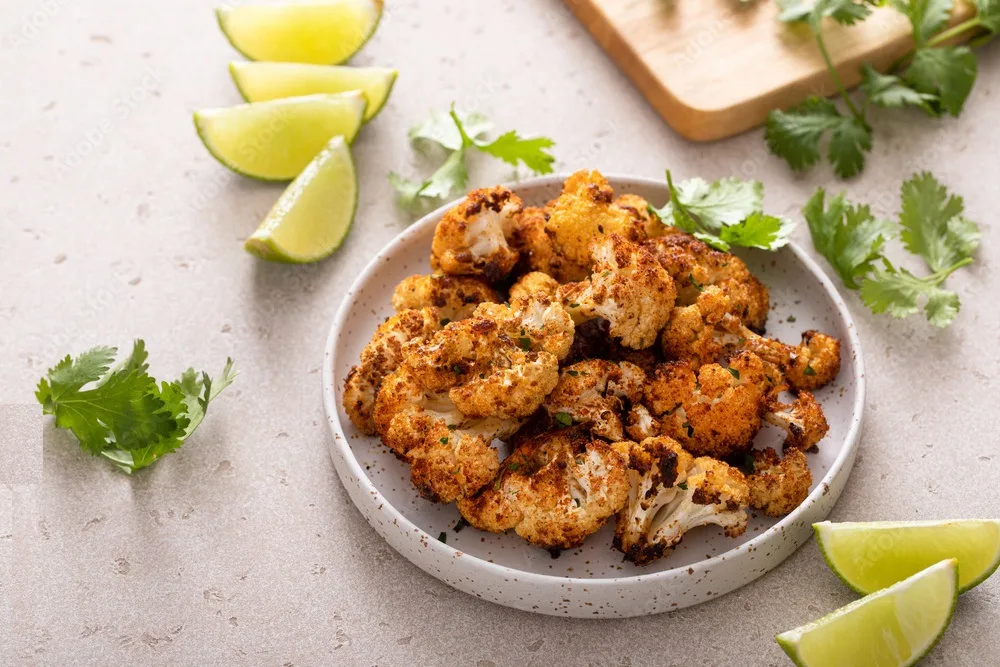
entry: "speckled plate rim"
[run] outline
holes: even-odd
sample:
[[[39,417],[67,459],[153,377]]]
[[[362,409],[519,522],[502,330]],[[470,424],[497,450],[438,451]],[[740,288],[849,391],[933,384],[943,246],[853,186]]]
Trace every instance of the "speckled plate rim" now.
[[[577,585],[597,591],[604,587],[619,587],[623,585],[649,585],[707,572],[721,563],[755,551],[781,536],[826,495],[836,482],[842,487],[853,466],[863,418],[866,392],[864,362],[856,325],[836,287],[814,260],[793,241],[787,245],[793,254],[820,283],[834,307],[846,334],[842,358],[853,358],[855,397],[850,425],[842,449],[822,480],[799,507],[756,537],[725,552],[692,564],[648,574],[595,578],[568,577],[535,573],[489,562],[458,550],[439,540],[410,521],[386,499],[368,477],[353,451],[343,430],[337,406],[337,380],[332,373],[337,365],[336,346],[340,333],[351,313],[354,294],[374,276],[379,266],[412,236],[426,232],[425,228],[436,224],[445,212],[460,202],[461,198],[443,205],[421,218],[392,239],[364,268],[345,295],[332,323],[325,349],[322,377],[323,400],[332,436],[330,444],[331,455],[340,477],[349,474],[361,484],[366,498],[391,520],[387,523],[408,539],[417,541],[437,559],[451,559],[459,556],[489,577],[501,582],[516,577],[521,583],[543,587]],[[616,174],[604,174],[615,187],[667,188],[664,182],[655,179]],[[563,173],[506,184],[513,189],[550,186],[561,183],[571,174]],[[749,583],[777,565],[756,571],[741,584],[719,595]],[[391,544],[387,530],[369,519],[370,525]],[[432,576],[442,578],[428,567],[413,561]],[[823,512],[823,519],[832,508],[832,503]],[[810,532],[794,547],[798,549]],[[341,460],[349,469],[341,470]],[[788,551],[781,560],[794,552]]]

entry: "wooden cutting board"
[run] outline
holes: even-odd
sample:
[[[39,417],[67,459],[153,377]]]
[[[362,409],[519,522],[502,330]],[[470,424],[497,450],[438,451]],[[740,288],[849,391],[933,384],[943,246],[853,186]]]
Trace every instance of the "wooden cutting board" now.
[[[813,38],[806,25],[791,26],[777,22],[778,6],[771,0],[757,0],[748,6],[736,0],[565,0],[576,16],[628,76],[667,123],[689,140],[708,141],[733,135],[761,124],[771,109],[790,107],[812,94],[828,95],[836,92]],[[867,60],[882,69],[912,48],[909,23],[898,11],[883,7],[857,26],[844,27],[831,22],[825,26],[824,39],[840,74],[849,87],[859,82],[859,66]],[[959,1],[952,22],[968,19],[975,14],[973,6]]]

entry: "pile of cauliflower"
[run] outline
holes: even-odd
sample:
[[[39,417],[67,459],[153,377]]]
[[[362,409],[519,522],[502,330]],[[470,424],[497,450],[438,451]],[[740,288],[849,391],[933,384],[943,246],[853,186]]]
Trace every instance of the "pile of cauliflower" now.
[[[693,527],[715,524],[733,538],[745,532],[750,510],[776,517],[792,512],[807,496],[813,479],[804,453],[814,450],[829,428],[812,392],[835,379],[841,363],[838,339],[809,330],[795,346],[762,335],[769,308],[768,291],[739,258],[717,250],[650,215],[646,200],[634,195],[615,196],[606,179],[595,170],[572,174],[558,197],[541,208],[525,206],[513,191],[501,186],[475,190],[441,219],[434,234],[430,262],[433,274],[407,277],[391,298],[396,313],[380,325],[345,381],[343,406],[360,432],[377,436],[408,466],[419,495],[433,502],[456,503],[463,519],[478,529],[494,532],[514,531],[530,543],[548,549],[572,549],[614,517],[614,547],[639,566],[668,554]],[[766,422],[785,430],[784,452],[754,450],[753,441]],[[495,442],[507,442],[513,452],[501,461]],[[791,403],[779,400],[784,391],[792,392]]]

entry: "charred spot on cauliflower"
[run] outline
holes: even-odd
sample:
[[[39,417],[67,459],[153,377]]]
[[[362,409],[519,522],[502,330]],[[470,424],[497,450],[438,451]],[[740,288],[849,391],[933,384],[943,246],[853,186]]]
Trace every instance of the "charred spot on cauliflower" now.
[[[529,297],[533,295],[540,294],[554,299],[560,285],[556,280],[547,274],[539,271],[533,271],[523,275],[510,287],[509,294],[511,299],[515,299]]]
[[[648,240],[644,244],[661,263],[677,284],[678,305],[685,306],[694,304],[703,290],[710,286],[717,287],[729,297],[728,311],[742,320],[751,330],[762,331],[769,311],[769,294],[767,289],[750,271],[741,259],[730,253],[717,250],[686,233],[676,233]]]
[[[750,505],[772,517],[779,517],[789,514],[805,500],[808,495],[812,482],[812,476],[805,454],[796,448],[786,451],[784,458],[780,458],[774,449],[768,448],[761,451],[755,451],[753,473],[748,477]]]
[[[590,360],[567,366],[561,371],[559,382],[542,406],[555,420],[564,420],[563,427],[575,423],[588,425],[592,434],[613,441],[619,441],[625,436],[620,414],[629,405],[642,399],[645,374],[640,368],[626,361],[618,364],[602,360]]]
[[[478,305],[483,302],[499,302],[500,298],[496,291],[484,282],[476,278],[467,276],[431,275],[414,275],[405,279],[395,288],[392,298],[393,306],[397,311],[435,306],[443,320],[455,321],[469,317]]]
[[[522,209],[522,201],[510,190],[501,186],[472,190],[462,202],[447,212],[436,227],[432,245],[431,265],[434,270],[453,275],[468,275],[481,276],[490,283],[498,282],[508,275],[520,259],[518,252],[510,246],[507,239],[512,235],[516,217]]]
[[[472,495],[492,480],[500,466],[497,451],[491,445],[494,439],[506,439],[516,431],[521,422],[494,418],[476,419],[462,414],[446,392],[429,391],[404,365],[384,380],[378,394],[374,412],[374,419],[383,443],[410,466],[412,482],[423,497],[434,502],[450,502],[460,497]]]
[[[530,543],[544,548],[567,549],[579,546],[585,538],[600,529],[625,503],[630,490],[626,459],[608,443],[592,439],[586,432],[579,429],[566,429],[551,433],[544,433],[521,442],[503,463],[495,480],[476,495],[460,499],[457,504],[462,517],[475,528],[497,533],[513,530]]]
[[[705,457],[695,458],[670,437],[648,438],[641,443],[627,442],[617,443],[613,446],[629,458],[630,491],[627,502],[616,518],[614,546],[625,554],[625,559],[639,565],[645,565],[661,557],[681,541],[686,532],[698,526],[713,524],[723,527],[727,536],[736,537],[745,532],[748,516],[749,490],[746,479],[740,471],[716,459]]]
[[[668,323],[674,303],[675,293],[672,279],[647,250],[617,234],[611,234],[593,241],[592,250],[594,262],[593,273],[587,281],[563,285],[559,288],[558,297],[577,323],[596,318],[603,318],[610,323],[610,334],[628,348],[643,349],[655,344],[660,330]]]
[[[795,349],[794,356],[785,372],[785,376],[789,384],[796,390],[815,390],[833,381],[839,372],[841,364],[840,351],[840,340],[814,330],[803,332],[801,344]]]
[[[599,172],[585,170],[574,173],[566,180],[561,194],[546,207],[548,218],[545,228],[552,241],[554,253],[562,258],[562,267],[553,274],[560,282],[581,280],[590,274],[591,260],[590,241],[611,234],[618,234],[627,238],[634,228],[634,221],[629,211],[614,204],[614,193],[608,182]]]
[[[672,362],[660,366],[646,384],[643,406],[634,408],[629,418],[629,434],[633,437],[648,437],[652,435],[666,435],[676,440],[693,454],[726,458],[748,451],[761,426],[767,403],[768,385],[761,360],[751,353],[743,351],[733,356],[727,368],[717,364],[706,364],[696,370],[686,362]]]
[[[563,276],[564,259],[557,253],[550,233],[546,228],[549,217],[547,210],[539,207],[525,207],[515,220],[512,234],[509,240],[510,244],[520,254],[519,272],[536,271],[557,278]]]
[[[408,341],[424,341],[440,328],[440,313],[434,308],[402,310],[379,325],[371,340],[362,351],[359,364],[351,369],[345,381],[342,399],[345,410],[354,425],[365,434],[373,436],[376,432],[373,411],[378,390],[384,378],[399,366],[404,357],[403,348]]]
[[[815,450],[819,441],[827,434],[829,427],[821,406],[810,392],[802,390],[790,405],[776,400],[770,402],[765,416],[766,421],[785,430],[787,435],[784,444],[785,451],[791,448],[807,451]]]

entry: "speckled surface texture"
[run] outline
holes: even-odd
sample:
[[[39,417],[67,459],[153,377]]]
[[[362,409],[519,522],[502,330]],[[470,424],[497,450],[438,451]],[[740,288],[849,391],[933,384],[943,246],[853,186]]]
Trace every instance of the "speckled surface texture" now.
[[[240,246],[281,190],[228,175],[200,146],[189,118],[192,109],[238,102],[224,65],[233,57],[204,0],[71,2],[67,0],[8,0],[0,20],[0,250],[0,404],[29,404],[35,380],[58,356],[96,344],[146,338],[155,373],[171,376],[191,364],[214,371],[232,353],[243,372],[184,450],[131,480],[82,454],[70,436],[45,430],[43,483],[0,487],[0,664],[27,665],[508,665],[786,665],[772,636],[853,600],[809,544],[760,580],[723,598],[672,614],[618,621],[566,621],[502,608],[455,591],[404,561],[371,530],[336,479],[328,450],[318,377],[328,325],[347,287],[363,266],[408,221],[395,212],[384,172],[419,169],[405,140],[408,125],[452,101],[490,113],[498,125],[554,136],[560,171],[586,166],[656,177],[666,165],[685,175],[749,174],[765,181],[769,210],[793,214],[816,185],[836,185],[824,169],[796,179],[765,152],[759,132],[714,145],[688,145],[669,131],[556,0],[483,3],[393,2],[378,34],[354,62],[398,65],[403,70],[389,105],[357,141],[362,210],[351,237],[336,257],[315,268],[264,265],[245,254]],[[848,294],[867,355],[869,403],[857,465],[831,518],[846,520],[999,516],[1000,458],[995,429],[999,318],[995,306],[1000,236],[993,221],[1000,170],[995,98],[1000,91],[1000,52],[993,46],[982,52],[978,85],[960,121],[932,122],[906,112],[878,116],[875,150],[866,174],[847,188],[887,214],[895,208],[900,180],[925,167],[966,197],[969,216],[985,226],[981,261],[949,282],[962,296],[964,310],[951,330],[937,333],[917,319],[899,323],[870,315]],[[952,627],[925,664],[971,667],[1000,652],[1000,579],[995,578],[961,599]],[[471,172],[477,184],[507,180],[508,170],[473,158]]]

